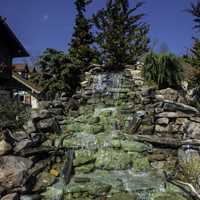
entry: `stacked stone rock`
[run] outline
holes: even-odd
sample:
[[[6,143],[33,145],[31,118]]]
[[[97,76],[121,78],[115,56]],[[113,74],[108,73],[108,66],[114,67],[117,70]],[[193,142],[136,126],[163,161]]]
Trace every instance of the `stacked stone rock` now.
[[[194,154],[198,160],[200,119],[198,110],[188,105],[187,94],[172,89],[158,90],[154,87],[149,87],[144,81],[141,74],[141,66],[128,66],[125,70],[118,72],[105,72],[97,67],[86,74],[86,79],[82,84],[81,89],[69,100],[63,93],[61,101],[47,102],[41,102],[39,110],[32,112],[31,118],[24,126],[24,130],[13,133],[2,134],[0,142],[0,194],[2,199],[20,199],[24,200],[35,199],[63,199],[68,200],[79,199],[83,200],[100,199],[152,200],[167,199],[185,200],[178,189],[173,187],[169,184],[164,188],[166,184],[161,175],[163,170],[168,171],[174,171],[177,161],[181,162]],[[70,158],[68,152],[74,152],[73,172],[69,185],[66,177],[69,181]]]
[[[55,150],[53,146],[53,139],[60,130],[59,125],[63,120],[63,106],[61,102],[57,101],[53,102],[40,102],[40,109],[32,111],[31,117],[25,124],[23,130],[14,132],[12,133],[8,130],[1,133],[0,148],[0,195],[1,199],[6,200],[12,200],[19,199],[23,200],[40,199],[40,193],[48,186],[55,182],[55,176],[53,176],[49,173],[51,168],[51,162],[53,158],[53,153]]]
[[[171,185],[168,185],[168,194],[162,191],[165,184],[159,173],[163,170],[173,170],[177,159],[177,150],[181,148],[181,141],[192,134],[186,134],[187,126],[184,119],[188,119],[188,122],[197,117],[199,113],[195,108],[185,105],[184,95],[172,89],[158,90],[154,87],[149,87],[144,81],[141,75],[141,66],[130,66],[121,72],[104,72],[98,67],[86,74],[86,79],[82,84],[81,90],[73,97],[79,107],[78,111],[69,111],[68,116],[65,120],[65,127],[64,131],[65,135],[61,137],[64,148],[69,148],[75,150],[75,158],[73,162],[74,174],[70,182],[67,186],[57,185],[50,187],[44,195],[45,200],[50,198],[57,199],[61,198],[68,199],[83,199],[85,200],[102,198],[115,199],[119,199],[119,197],[126,199],[150,199],[154,200],[172,198],[179,200],[186,199],[176,191],[172,189]],[[61,144],[58,139],[57,144]]]

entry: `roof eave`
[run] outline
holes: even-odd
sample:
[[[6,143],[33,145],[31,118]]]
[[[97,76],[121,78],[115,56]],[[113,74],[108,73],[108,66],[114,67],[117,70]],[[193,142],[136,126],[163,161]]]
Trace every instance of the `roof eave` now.
[[[13,31],[10,28],[3,17],[0,16],[0,20],[3,24],[8,32],[9,36],[15,41],[17,49],[18,49],[16,53],[14,55],[13,53],[13,58],[22,57],[27,57],[31,56],[29,54],[22,44],[15,35]]]

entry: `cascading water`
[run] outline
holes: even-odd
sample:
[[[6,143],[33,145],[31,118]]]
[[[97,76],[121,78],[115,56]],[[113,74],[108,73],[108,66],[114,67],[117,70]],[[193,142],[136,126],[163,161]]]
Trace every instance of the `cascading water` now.
[[[131,127],[130,123],[136,128],[146,114],[144,111],[134,110],[134,99],[130,96],[133,91],[134,82],[128,71],[117,73],[102,73],[94,75],[88,78],[88,84],[82,90],[83,95],[87,102],[80,106],[78,113],[74,116],[69,116],[67,120],[66,127],[67,132],[72,134],[72,137],[66,138],[63,142],[63,147],[74,150],[75,157],[73,161],[73,168],[75,173],[68,185],[65,185],[62,177],[55,187],[60,187],[65,200],[83,200],[91,200],[101,196],[111,198],[120,194],[125,194],[136,195],[138,200],[151,200],[151,194],[155,192],[162,192],[164,185],[162,178],[152,169],[147,158],[147,152],[151,149],[151,145],[141,143],[134,141],[132,136],[127,134]],[[51,200],[59,200],[58,195]],[[54,194],[56,190],[52,190]],[[135,198],[129,198],[128,200]]]

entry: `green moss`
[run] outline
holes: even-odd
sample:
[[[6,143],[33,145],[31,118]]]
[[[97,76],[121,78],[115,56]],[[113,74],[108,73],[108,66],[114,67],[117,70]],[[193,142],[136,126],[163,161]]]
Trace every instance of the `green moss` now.
[[[75,123],[72,123],[68,125],[67,125],[65,129],[72,132],[82,132],[84,129],[84,124],[78,123],[79,122]]]
[[[121,141],[121,146],[124,151],[140,152],[141,153],[146,151],[150,149],[151,148],[150,146],[143,143],[133,141],[123,140],[125,141]]]
[[[100,122],[100,118],[97,116],[98,117],[93,117],[89,118],[88,123],[91,124],[95,124]]]
[[[135,152],[129,152],[129,156],[132,161],[133,171],[133,173],[138,172],[145,172],[149,170],[150,170],[150,164],[148,158],[141,153]]]
[[[97,134],[104,131],[104,125],[100,124],[96,125],[86,125],[84,129],[85,132],[93,134]]]
[[[119,150],[107,149],[102,149],[98,151],[96,155],[96,164],[95,162],[96,167],[100,169],[115,170],[119,170],[128,169],[132,162],[132,161],[127,153],[124,152]]]
[[[92,172],[95,168],[95,165],[92,163],[84,165],[83,165],[79,167],[77,167],[75,168],[75,172],[82,173],[88,173]]]
[[[75,152],[75,158],[73,162],[74,167],[75,166],[79,166],[87,163],[94,162],[96,158],[95,155],[96,154],[92,151],[84,150],[79,150]]]
[[[66,193],[78,193],[76,194],[81,193],[87,193],[91,195],[100,195],[105,194],[109,192],[111,188],[111,185],[106,184],[99,182],[98,182],[92,181],[94,182],[84,183],[71,183],[68,185],[67,185],[66,189]]]
[[[108,200],[137,200],[137,195],[136,194],[122,193],[117,193],[115,194],[111,197],[109,198],[108,196]]]

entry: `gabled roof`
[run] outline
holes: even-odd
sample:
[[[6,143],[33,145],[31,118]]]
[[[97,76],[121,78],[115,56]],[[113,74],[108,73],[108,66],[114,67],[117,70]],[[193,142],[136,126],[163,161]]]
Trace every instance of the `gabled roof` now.
[[[12,66],[13,72],[24,72],[29,73],[30,69],[29,71],[29,68],[27,64],[13,64]]]
[[[29,54],[18,39],[17,38],[13,32],[9,27],[4,18],[0,16],[0,36],[6,44],[10,48],[13,59],[15,57],[28,57],[29,55]]]
[[[27,88],[33,91],[34,93],[39,94],[43,91],[43,88],[40,87],[35,85],[29,81],[24,79],[16,73],[13,73],[12,76],[12,78],[20,83]]]

